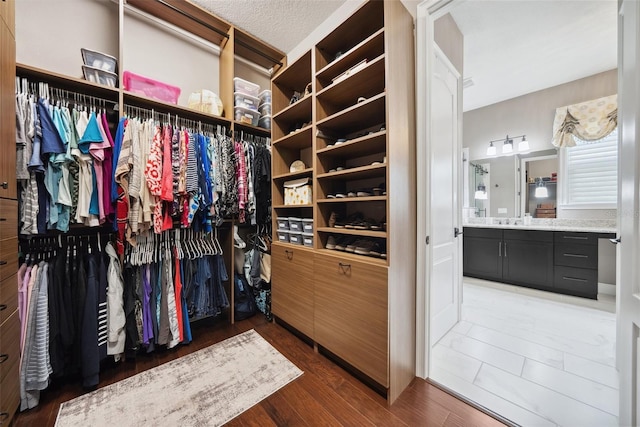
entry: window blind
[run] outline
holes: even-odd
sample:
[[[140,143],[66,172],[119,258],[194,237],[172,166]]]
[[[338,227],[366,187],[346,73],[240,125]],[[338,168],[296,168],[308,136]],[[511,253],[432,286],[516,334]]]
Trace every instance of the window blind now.
[[[584,141],[574,136],[576,146],[566,148],[566,182],[565,187],[567,204],[571,205],[580,204],[617,204],[618,137],[617,128],[609,134],[600,140],[590,141]]]

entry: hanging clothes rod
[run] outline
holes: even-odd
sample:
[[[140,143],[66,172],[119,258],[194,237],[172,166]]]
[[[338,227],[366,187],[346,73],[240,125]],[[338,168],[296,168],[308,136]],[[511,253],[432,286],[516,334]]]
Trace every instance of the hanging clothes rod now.
[[[283,63],[278,59],[274,58],[258,49],[257,49],[249,44],[237,39],[234,42],[241,46],[253,52],[274,63],[274,65],[283,66]]]
[[[217,28],[186,12],[162,0],[156,0],[161,4],[170,9],[191,20],[220,35],[229,40],[229,34]]]
[[[91,104],[98,105],[117,105],[114,101],[82,93],[59,88],[52,85],[46,82],[36,81],[31,80],[25,77],[16,77],[16,93],[29,93],[41,95],[46,94],[51,98],[63,99],[67,101],[72,101],[78,104],[83,104],[87,105]]]

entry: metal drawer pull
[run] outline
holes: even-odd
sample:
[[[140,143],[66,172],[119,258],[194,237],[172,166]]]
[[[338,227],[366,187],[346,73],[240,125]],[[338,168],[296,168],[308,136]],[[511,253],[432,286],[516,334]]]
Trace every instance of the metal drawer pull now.
[[[499,251],[498,256],[501,257],[502,255],[502,243],[500,240],[499,245],[499,249],[498,253]]]
[[[575,278],[571,277],[563,276],[563,280],[575,281],[582,282],[587,282],[587,280],[585,279]]]
[[[7,261],[1,260],[0,261],[0,266],[8,264],[7,263]]]
[[[575,254],[565,253],[564,252],[563,256],[577,258],[588,258],[588,255]]]
[[[5,304],[0,304],[0,311],[2,311],[6,309],[7,307],[7,305]]]
[[[0,218],[0,222],[8,221],[7,220],[7,218]]]
[[[564,239],[584,240],[588,240],[588,237],[584,236],[563,236]]]
[[[2,188],[4,189],[8,189],[8,182],[3,182],[1,185]]]
[[[350,272],[351,266],[351,264],[347,264],[340,262],[338,264],[341,271],[341,273],[346,275],[349,270]]]
[[[0,364],[3,363],[7,360],[8,360],[9,356],[8,354],[0,354]]]
[[[506,259],[507,255],[507,244],[505,241],[504,246],[504,256]]]
[[[291,251],[287,249],[285,249],[285,253],[286,255],[288,260],[292,260],[293,256],[293,251]]]

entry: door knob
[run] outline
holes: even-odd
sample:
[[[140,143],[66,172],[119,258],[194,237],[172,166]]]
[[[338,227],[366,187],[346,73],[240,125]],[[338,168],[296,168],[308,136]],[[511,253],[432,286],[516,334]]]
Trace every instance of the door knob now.
[[[463,234],[458,227],[455,227],[454,230],[454,238],[458,237],[458,236]]]
[[[610,242],[614,244],[617,244],[621,242],[621,239],[622,238],[618,237],[614,239],[609,239]]]
[[[8,189],[8,182],[2,182],[2,184],[0,184],[0,186],[4,189]]]

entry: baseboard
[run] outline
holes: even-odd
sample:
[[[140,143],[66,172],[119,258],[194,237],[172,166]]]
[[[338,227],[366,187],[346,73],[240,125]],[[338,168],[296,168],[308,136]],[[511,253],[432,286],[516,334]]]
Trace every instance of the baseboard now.
[[[598,286],[598,294],[603,294],[616,296],[616,285],[612,284],[604,283],[600,283],[599,281]]]

